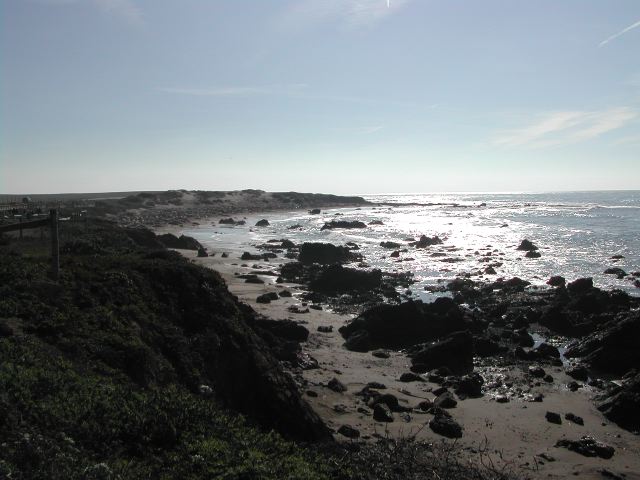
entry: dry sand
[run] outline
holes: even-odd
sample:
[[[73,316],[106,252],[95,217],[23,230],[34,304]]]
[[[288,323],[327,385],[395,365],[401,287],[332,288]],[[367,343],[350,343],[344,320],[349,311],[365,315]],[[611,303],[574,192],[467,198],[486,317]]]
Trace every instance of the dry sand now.
[[[610,422],[596,409],[592,400],[594,392],[590,390],[567,391],[566,384],[573,379],[566,376],[561,367],[545,368],[554,378],[554,383],[537,385],[526,382],[522,387],[532,393],[544,393],[544,402],[533,402],[514,396],[509,403],[499,403],[491,396],[460,401],[449,413],[464,427],[463,437],[457,442],[469,456],[479,458],[481,451],[485,461],[493,461],[496,466],[514,469],[531,478],[563,478],[571,474],[584,478],[607,478],[603,470],[628,479],[640,479],[640,438]],[[440,442],[444,440],[427,426],[433,415],[412,411],[408,414],[396,413],[394,422],[382,423],[374,421],[370,410],[356,394],[369,382],[379,382],[387,386],[385,392],[395,394],[403,405],[414,407],[423,399],[434,399],[431,391],[439,386],[428,382],[403,383],[398,380],[401,374],[409,371],[410,360],[400,352],[391,352],[388,359],[377,358],[368,353],[351,352],[342,347],[343,341],[337,329],[349,320],[349,316],[311,309],[308,313],[291,313],[286,308],[302,304],[298,297],[302,290],[298,284],[275,284],[275,276],[261,276],[265,284],[249,284],[236,276],[257,270],[252,267],[257,264],[267,271],[277,271],[283,260],[279,258],[269,262],[245,262],[239,259],[243,249],[239,246],[225,245],[224,249],[212,252],[215,256],[197,258],[194,251],[180,251],[188,258],[197,263],[216,270],[225,278],[231,292],[261,314],[274,319],[290,319],[305,325],[310,331],[309,340],[303,344],[303,350],[317,360],[320,368],[293,373],[306,399],[330,427],[336,431],[342,425],[349,425],[359,430],[363,439],[374,439],[378,436],[411,436],[432,442]],[[616,448],[612,459],[590,458],[553,445],[564,438],[576,440],[586,434]],[[517,367],[499,370],[479,367],[484,376],[499,375],[505,381],[523,379],[523,372]],[[269,304],[256,303],[259,294],[286,289],[294,294],[292,298],[282,298]],[[337,393],[325,386],[334,376],[348,388],[345,393]],[[559,412],[563,418],[561,426],[545,420],[546,411]],[[585,419],[583,427],[563,419],[568,411]],[[318,333],[317,326],[334,326],[331,333]],[[337,433],[336,440],[350,441]],[[227,251],[228,258],[221,258],[222,251]]]

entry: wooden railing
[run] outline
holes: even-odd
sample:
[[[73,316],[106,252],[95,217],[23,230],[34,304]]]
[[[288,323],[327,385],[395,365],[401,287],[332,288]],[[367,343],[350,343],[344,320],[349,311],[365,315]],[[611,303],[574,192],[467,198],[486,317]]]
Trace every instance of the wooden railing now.
[[[19,231],[21,239],[23,230],[28,229],[43,227],[48,225],[50,227],[51,237],[51,275],[53,279],[57,281],[59,278],[59,240],[58,217],[58,213],[57,209],[51,209],[50,214],[48,218],[41,219],[23,222],[22,220],[18,223],[0,226],[0,234],[6,232]]]

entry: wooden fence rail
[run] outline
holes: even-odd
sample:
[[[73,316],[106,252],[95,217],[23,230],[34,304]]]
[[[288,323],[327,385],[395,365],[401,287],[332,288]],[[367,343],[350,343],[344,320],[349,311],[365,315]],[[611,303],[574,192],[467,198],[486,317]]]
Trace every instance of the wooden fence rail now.
[[[29,229],[41,227],[49,225],[51,234],[51,275],[53,279],[57,281],[59,278],[59,248],[58,225],[58,212],[56,209],[52,209],[48,218],[12,224],[0,226],[0,233],[15,231],[19,231],[21,238],[23,229]]]

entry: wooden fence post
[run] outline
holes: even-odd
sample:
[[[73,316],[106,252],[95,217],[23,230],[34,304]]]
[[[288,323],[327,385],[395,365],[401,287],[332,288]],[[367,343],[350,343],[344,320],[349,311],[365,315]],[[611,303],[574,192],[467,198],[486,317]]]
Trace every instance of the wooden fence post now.
[[[59,248],[58,225],[58,211],[55,209],[51,209],[50,212],[51,245],[51,274],[53,279],[57,281],[59,277]]]

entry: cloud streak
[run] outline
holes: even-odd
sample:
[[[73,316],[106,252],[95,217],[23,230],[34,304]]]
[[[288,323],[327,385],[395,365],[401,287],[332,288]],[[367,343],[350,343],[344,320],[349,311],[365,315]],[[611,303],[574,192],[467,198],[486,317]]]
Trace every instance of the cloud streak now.
[[[330,22],[337,23],[348,29],[356,29],[372,27],[401,9],[412,0],[395,0],[389,3],[382,0],[301,0],[293,3],[281,16],[281,24],[290,29],[304,29],[316,24]]]
[[[639,20],[620,31],[612,35],[601,42],[600,41],[599,47],[603,47],[605,45],[609,43],[613,40],[621,36],[638,27],[640,27],[640,20]]]
[[[494,146],[505,147],[546,147],[577,143],[598,137],[606,133],[623,127],[639,115],[636,111],[628,107],[619,107],[600,111],[567,111],[555,112],[547,114],[526,127],[501,132],[492,142]]]

